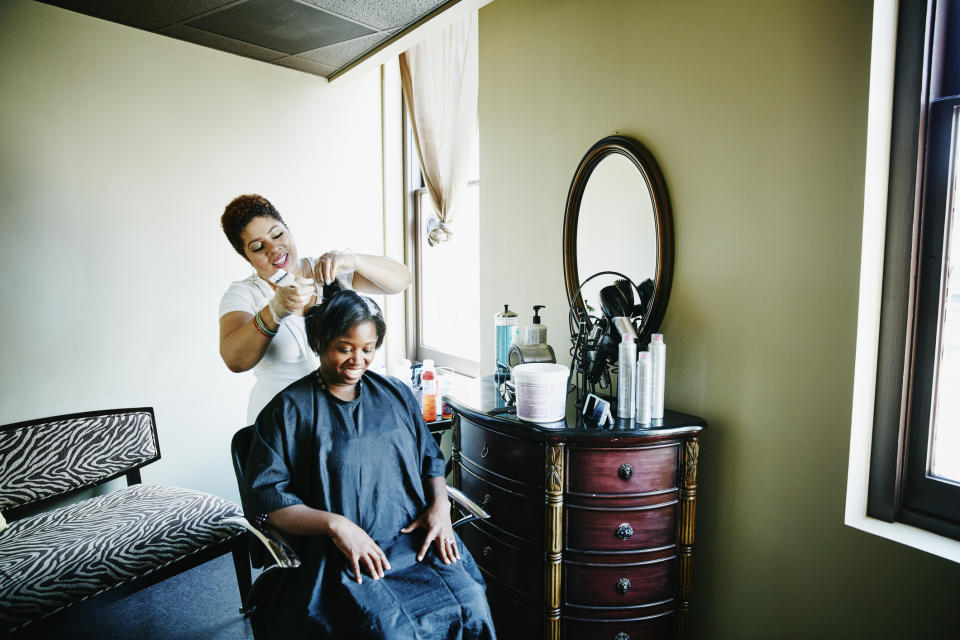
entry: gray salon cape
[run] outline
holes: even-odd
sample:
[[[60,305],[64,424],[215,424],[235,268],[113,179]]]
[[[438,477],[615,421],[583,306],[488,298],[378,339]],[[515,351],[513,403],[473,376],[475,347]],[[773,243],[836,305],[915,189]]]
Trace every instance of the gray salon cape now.
[[[304,564],[296,569],[279,571],[277,587],[252,615],[257,637],[312,638],[389,638],[418,639],[495,638],[482,577],[464,544],[457,539],[462,560],[445,566],[432,545],[422,562],[415,560],[424,535],[422,530],[402,535],[399,530],[413,522],[427,508],[423,480],[444,475],[444,458],[422,418],[412,391],[399,380],[367,371],[362,378],[357,399],[343,402],[326,391],[313,373],[297,381],[278,394],[259,414],[245,472],[244,505],[248,518],[296,504],[343,515],[364,529],[385,552],[392,568],[377,582],[365,574],[358,585],[344,556],[327,536],[286,536]]]

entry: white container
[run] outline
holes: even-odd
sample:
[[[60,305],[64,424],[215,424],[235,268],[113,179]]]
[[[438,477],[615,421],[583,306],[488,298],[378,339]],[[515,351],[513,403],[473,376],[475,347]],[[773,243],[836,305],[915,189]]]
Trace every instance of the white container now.
[[[618,380],[617,413],[618,418],[634,419],[636,412],[636,381],[637,359],[637,349],[631,334],[624,334],[618,353]]]
[[[666,350],[663,334],[656,333],[651,335],[651,341],[649,347],[650,356],[652,365],[652,409],[651,416],[653,420],[662,420],[664,416],[665,374]]]
[[[637,408],[636,419],[637,423],[648,426],[651,422],[652,408],[652,363],[649,351],[641,351],[639,355],[637,374]]]
[[[512,367],[512,378],[516,386],[516,395],[517,417],[522,420],[541,423],[553,422],[565,419],[566,408],[567,384],[569,369],[565,366],[552,363],[527,363]]]

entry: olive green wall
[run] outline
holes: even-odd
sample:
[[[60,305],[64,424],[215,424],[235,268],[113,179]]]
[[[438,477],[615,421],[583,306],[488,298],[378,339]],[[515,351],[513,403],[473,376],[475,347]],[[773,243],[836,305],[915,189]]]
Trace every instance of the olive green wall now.
[[[956,637],[960,566],[847,527],[843,523],[855,344],[872,5],[863,1],[664,2],[660,0],[606,2],[497,0],[480,11],[481,241],[481,304],[485,321],[506,302],[524,315],[531,304],[545,304],[550,344],[565,355],[568,348],[561,257],[562,220],[567,191],[576,164],[593,142],[614,132],[635,137],[656,155],[669,186],[676,228],[676,272],[663,329],[668,347],[667,402],[670,407],[704,416],[711,425],[702,442],[694,586],[695,638],[831,638]],[[484,354],[492,353],[492,331],[483,334]]]

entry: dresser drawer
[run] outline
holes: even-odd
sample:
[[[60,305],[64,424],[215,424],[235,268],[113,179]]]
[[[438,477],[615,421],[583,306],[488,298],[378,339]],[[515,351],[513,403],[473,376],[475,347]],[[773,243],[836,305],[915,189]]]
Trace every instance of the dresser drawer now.
[[[658,640],[675,637],[676,631],[676,615],[672,612],[647,618],[618,620],[595,620],[566,618],[562,618],[562,637],[566,640]]]
[[[543,502],[502,488],[495,484],[480,478],[461,465],[461,490],[491,514],[488,524],[540,545],[542,544],[544,531]]]
[[[651,507],[628,509],[604,509],[567,505],[564,510],[565,522],[565,547],[575,550],[602,551],[630,551],[675,545],[676,533],[676,500]]]
[[[579,493],[619,494],[640,493],[669,490],[676,487],[678,482],[678,467],[679,445],[673,445],[640,448],[570,449],[568,457],[568,491]]]
[[[461,416],[459,423],[461,456],[471,463],[493,473],[515,481],[537,487],[543,487],[544,462],[541,444],[494,432],[478,425]]]
[[[536,601],[541,599],[544,572],[542,551],[535,551],[519,548],[496,538],[472,523],[459,528],[459,534],[479,566],[494,578]]]
[[[541,607],[525,603],[512,597],[488,581],[486,591],[487,599],[490,607],[495,629],[499,640],[534,640],[542,637],[542,631],[544,615]]]
[[[618,565],[565,564],[564,582],[565,590],[565,602],[571,605],[594,606],[636,606],[669,599],[675,597],[676,555],[648,562]]]

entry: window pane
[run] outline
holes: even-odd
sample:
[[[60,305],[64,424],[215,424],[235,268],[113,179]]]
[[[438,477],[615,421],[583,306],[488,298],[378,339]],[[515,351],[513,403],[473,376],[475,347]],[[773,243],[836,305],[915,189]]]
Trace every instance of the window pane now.
[[[957,247],[960,242],[960,233],[955,214],[955,204],[957,200],[957,166],[960,159],[960,145],[955,145],[952,175],[953,190],[945,227],[947,240],[945,253],[943,313],[942,317],[939,362],[937,371],[932,440],[932,474],[938,476],[960,482],[960,265],[960,251]]]
[[[456,211],[456,217],[451,226],[454,233],[447,242],[430,247],[426,240],[432,217],[436,219],[436,211],[425,189],[417,193],[419,213],[420,252],[421,340],[423,346],[474,362],[480,362],[478,293],[479,281],[478,221],[479,197],[479,184],[473,183],[463,191],[463,201]]]

